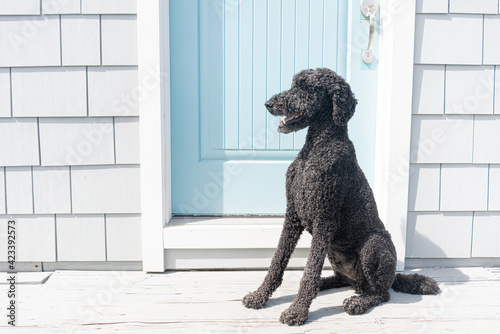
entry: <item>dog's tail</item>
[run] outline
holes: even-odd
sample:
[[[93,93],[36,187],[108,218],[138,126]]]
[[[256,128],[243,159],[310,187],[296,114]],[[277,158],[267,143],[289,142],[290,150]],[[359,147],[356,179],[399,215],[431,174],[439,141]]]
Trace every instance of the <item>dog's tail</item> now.
[[[433,279],[422,275],[416,274],[405,275],[401,274],[396,274],[392,287],[395,291],[405,293],[421,295],[433,294],[437,294],[439,291],[439,287],[436,281]]]

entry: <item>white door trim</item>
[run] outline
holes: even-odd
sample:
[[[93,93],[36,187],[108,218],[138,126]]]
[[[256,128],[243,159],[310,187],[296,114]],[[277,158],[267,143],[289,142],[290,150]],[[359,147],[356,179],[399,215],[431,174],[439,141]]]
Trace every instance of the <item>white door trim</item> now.
[[[398,253],[398,270],[404,270],[408,203],[409,169],[411,130],[413,78],[415,15],[416,7],[415,0],[398,0],[394,1],[382,1],[381,8],[381,14],[379,66],[376,138],[376,154],[374,187],[380,215],[391,235]]]
[[[404,268],[409,169],[409,160],[413,74],[415,0],[381,1],[381,15],[378,94],[377,113],[377,126],[375,176],[375,193],[381,217],[391,233],[398,252],[398,271]],[[171,219],[171,181],[170,144],[170,93],[168,1],[151,0],[137,2],[138,21],[139,82],[155,71],[161,74],[161,86],[148,90],[147,94],[140,102],[141,187],[142,237],[143,251],[143,271],[162,272],[166,269],[164,253],[163,226]]]
[[[171,203],[170,186],[171,174],[170,151],[170,83],[169,42],[169,0],[137,1],[138,70],[139,84],[138,91],[143,95],[139,101],[140,119],[140,142],[141,200],[142,244],[143,271],[163,272],[165,268],[163,241],[163,228],[165,224],[171,217]],[[151,85],[151,76],[156,76],[161,85]]]

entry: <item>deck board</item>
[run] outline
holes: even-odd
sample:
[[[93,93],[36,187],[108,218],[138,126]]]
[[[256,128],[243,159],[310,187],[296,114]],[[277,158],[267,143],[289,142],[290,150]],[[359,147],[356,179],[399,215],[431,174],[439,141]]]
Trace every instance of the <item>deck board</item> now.
[[[497,333],[500,326],[500,268],[460,268],[455,269],[428,269],[420,271],[435,278],[440,283],[441,293],[436,296],[419,296],[397,293],[391,290],[391,300],[359,316],[349,316],[340,308],[344,299],[354,294],[353,289],[345,288],[321,292],[312,304],[309,318],[306,324],[300,327],[288,327],[278,322],[279,315],[295,298],[302,271],[286,271],[283,284],[263,310],[248,310],[241,305],[241,297],[258,286],[265,275],[265,271],[167,272],[163,274],[150,274],[141,272],[81,271],[55,271],[44,284],[18,284],[18,313],[16,333],[66,333],[94,331],[129,333],[306,333],[412,333],[416,332],[435,333],[447,332],[466,333]],[[2,305],[6,305],[5,285],[0,285]],[[0,332],[7,332],[8,327],[4,319],[0,325]]]

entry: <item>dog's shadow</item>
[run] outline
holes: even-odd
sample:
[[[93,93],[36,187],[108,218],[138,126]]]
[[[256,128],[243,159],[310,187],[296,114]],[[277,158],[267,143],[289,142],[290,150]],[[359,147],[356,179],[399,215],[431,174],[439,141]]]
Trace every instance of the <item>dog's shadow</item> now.
[[[271,306],[275,306],[283,304],[288,304],[292,303],[295,299],[297,295],[296,294],[293,294],[289,295],[285,295],[277,297],[271,298],[269,301],[268,305]],[[340,288],[332,289],[321,291],[319,292],[318,297],[328,295],[332,295],[338,293],[342,293],[350,291],[354,294],[355,294],[353,289],[349,287],[344,287]]]
[[[310,312],[308,318],[307,322],[315,321],[322,318],[336,315],[344,312],[342,305],[337,306],[326,306]],[[292,303],[296,297],[296,293],[291,295],[285,295],[270,299],[269,303],[267,307],[274,307],[280,305],[288,305]],[[318,296],[321,296],[333,294],[341,292],[352,291],[354,296],[353,288],[345,287],[343,288],[333,289],[331,290],[321,291]]]
[[[364,314],[370,314],[376,307],[381,307],[385,304],[411,304],[420,302],[424,296],[419,295],[400,293],[390,289],[390,293],[391,297],[389,301],[368,309]],[[310,312],[308,318],[307,322],[315,321],[325,317],[328,317],[340,314],[345,312],[343,309],[342,305],[332,305],[323,307]],[[271,299],[266,307],[274,307],[280,305],[290,305],[295,299],[297,294],[291,294],[277,297]],[[352,292],[352,296],[356,295],[353,289],[348,287],[321,291],[318,296],[333,295],[342,292],[344,293],[350,291]],[[442,293],[441,291],[438,295]]]
[[[310,322],[318,320],[322,318],[332,316],[343,313],[345,312],[342,307],[343,306],[326,306],[328,307],[323,307],[313,311],[309,313],[308,320],[306,321]]]
[[[326,306],[310,312],[308,318],[307,323],[315,321],[325,317],[328,317],[343,313],[344,311],[342,306]],[[292,303],[296,297],[294,293],[293,295],[289,295],[277,297],[270,300],[268,307],[272,307],[280,305],[288,305]],[[334,291],[325,293],[320,291],[321,294],[325,294],[334,293]]]

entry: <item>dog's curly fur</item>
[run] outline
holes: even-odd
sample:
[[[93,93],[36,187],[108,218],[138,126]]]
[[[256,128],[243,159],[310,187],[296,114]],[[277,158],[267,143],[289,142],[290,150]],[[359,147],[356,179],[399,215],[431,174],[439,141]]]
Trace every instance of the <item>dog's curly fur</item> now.
[[[363,313],[370,308],[390,299],[389,289],[412,294],[436,294],[440,289],[433,279],[420,275],[396,275],[396,251],[390,236],[379,217],[372,191],[363,173],[358,165],[353,144],[348,138],[347,123],[354,113],[357,102],[349,86],[344,79],[329,69],[321,68],[314,70],[304,70],[294,76],[291,89],[274,96],[264,105],[272,115],[288,117],[278,127],[279,132],[288,133],[309,127],[304,146],[287,171],[286,180],[287,206],[284,225],[278,246],[265,279],[258,289],[244,297],[243,304],[249,308],[262,308],[280,284],[290,257],[304,229],[312,234],[311,249],[296,298],[289,308],[282,313],[280,321],[289,325],[301,325],[307,320],[310,305],[320,290],[350,286],[359,294],[346,299],[343,304],[344,310],[351,315]],[[333,267],[334,275],[321,279],[321,272],[326,256]]]

